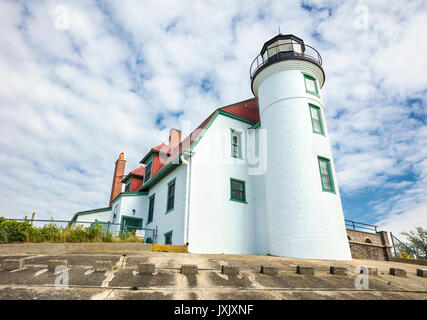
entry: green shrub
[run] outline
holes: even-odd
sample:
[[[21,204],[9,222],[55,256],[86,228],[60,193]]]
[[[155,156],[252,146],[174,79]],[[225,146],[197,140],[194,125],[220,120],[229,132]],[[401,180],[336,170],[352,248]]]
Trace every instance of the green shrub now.
[[[6,219],[0,216],[0,243],[27,242],[37,243],[38,242],[59,242],[63,243],[94,242],[143,242],[143,240],[135,236],[133,232],[129,231],[120,233],[118,237],[113,237],[113,235],[104,228],[103,224],[96,222],[89,227],[85,227],[82,225],[73,225],[65,227],[59,226],[52,222],[41,227],[34,227],[30,221],[26,219],[22,222]]]
[[[39,238],[37,242],[60,242],[60,237],[62,232],[62,228],[53,223],[49,223],[51,224],[44,225],[40,230]]]
[[[31,233],[32,226],[28,220],[23,221],[25,222],[20,222],[13,220],[7,220],[3,218],[0,221],[0,243],[19,242],[23,242],[28,241]]]

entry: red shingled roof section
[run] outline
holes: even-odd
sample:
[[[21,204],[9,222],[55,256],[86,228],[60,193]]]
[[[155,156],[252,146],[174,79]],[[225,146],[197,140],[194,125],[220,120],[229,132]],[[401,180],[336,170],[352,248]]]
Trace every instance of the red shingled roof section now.
[[[163,143],[161,143],[161,144],[157,146],[152,148],[152,150],[153,150],[166,153],[167,151],[167,153],[171,153],[171,148],[170,146]]]
[[[220,108],[220,110],[221,110],[226,112],[240,117],[254,122],[256,123],[260,121],[260,118],[257,99],[253,98],[254,99],[247,100],[243,102],[233,105]]]
[[[144,176],[145,168],[146,167],[142,166],[138,168],[131,171],[129,172],[132,174],[141,175],[139,176]]]

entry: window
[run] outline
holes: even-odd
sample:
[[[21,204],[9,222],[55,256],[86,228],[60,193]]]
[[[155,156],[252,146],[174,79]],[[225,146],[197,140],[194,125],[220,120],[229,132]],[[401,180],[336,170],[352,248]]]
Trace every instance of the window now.
[[[113,223],[115,222],[117,217],[118,205],[116,205],[113,210],[113,217],[112,221]]]
[[[237,158],[242,158],[241,153],[241,133],[231,129],[231,153],[232,157]]]
[[[365,241],[365,243],[369,243],[372,244],[372,241],[368,238],[366,238]]]
[[[313,132],[320,134],[324,134],[323,124],[321,115],[321,111],[319,107],[315,106],[316,105],[309,104],[310,113],[311,117]]]
[[[306,90],[306,92],[311,94],[318,95],[318,90],[315,78],[309,75],[305,74],[304,73],[304,78]]]
[[[130,190],[131,182],[129,181],[125,186],[125,192],[130,192]]]
[[[147,224],[149,224],[153,219],[154,209],[155,195],[153,194],[149,199],[149,204],[148,215]]]
[[[174,208],[174,203],[175,185],[175,180],[172,181],[168,183],[167,201],[167,212],[168,212]]]
[[[164,234],[165,238],[165,244],[168,245],[172,245],[172,235],[173,231],[170,231]]]
[[[146,165],[144,177],[144,182],[148,181],[151,177],[152,166],[152,162],[150,162],[150,163]]]
[[[231,178],[230,180],[231,196],[231,200],[242,202],[246,202],[245,191],[245,182],[243,181]]]
[[[327,158],[318,157],[319,168],[321,177],[321,180],[323,191],[333,192],[334,193],[335,192],[333,179],[332,177],[332,173],[331,169],[330,160],[326,159]]]

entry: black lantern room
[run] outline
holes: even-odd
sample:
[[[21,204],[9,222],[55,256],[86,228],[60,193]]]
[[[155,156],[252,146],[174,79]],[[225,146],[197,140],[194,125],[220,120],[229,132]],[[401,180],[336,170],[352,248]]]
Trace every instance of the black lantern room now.
[[[252,63],[250,72],[251,80],[253,80],[257,73],[270,64],[285,60],[295,59],[306,60],[315,63],[323,72],[321,56],[313,47],[306,45],[302,39],[291,34],[284,35],[280,34],[265,42],[259,54]]]

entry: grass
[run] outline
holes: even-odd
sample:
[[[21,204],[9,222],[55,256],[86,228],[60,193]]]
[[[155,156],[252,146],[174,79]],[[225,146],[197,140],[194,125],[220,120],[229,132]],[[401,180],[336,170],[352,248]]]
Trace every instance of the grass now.
[[[138,286],[134,285],[133,285],[128,289],[134,291],[138,290]]]

